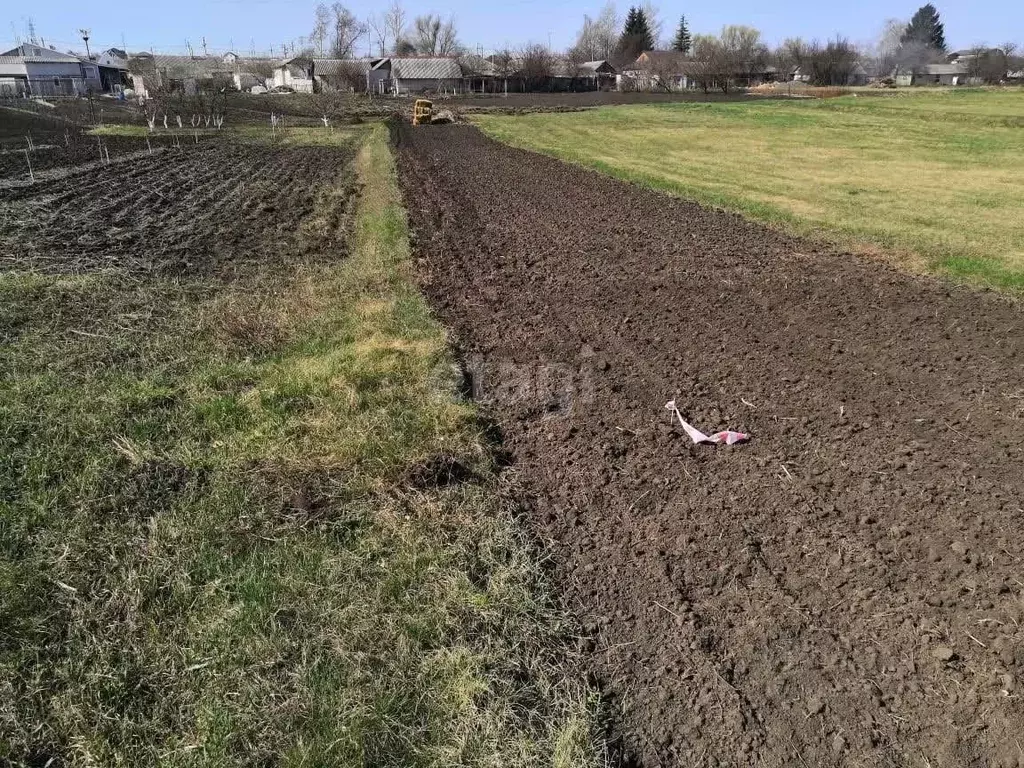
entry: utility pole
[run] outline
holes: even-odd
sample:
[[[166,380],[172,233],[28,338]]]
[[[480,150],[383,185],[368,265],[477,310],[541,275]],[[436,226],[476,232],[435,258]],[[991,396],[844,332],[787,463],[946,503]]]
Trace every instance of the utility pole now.
[[[204,53],[204,57],[208,56],[207,43],[204,35],[202,38],[202,45]]]
[[[89,47],[90,31],[89,29],[81,28],[79,32],[85,44],[87,53],[87,59],[91,59],[91,53]]]

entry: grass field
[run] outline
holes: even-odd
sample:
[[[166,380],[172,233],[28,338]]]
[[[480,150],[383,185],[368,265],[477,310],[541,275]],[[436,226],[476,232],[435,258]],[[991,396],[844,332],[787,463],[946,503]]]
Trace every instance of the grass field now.
[[[1010,290],[1024,290],[1024,90],[990,91],[964,89],[855,95],[829,100],[755,100],[737,103],[694,103],[606,108],[588,112],[513,116],[478,115],[474,119],[489,135],[513,145],[539,151],[665,191],[732,210],[804,234],[836,241],[848,247],[876,250],[879,245],[898,260],[916,267],[981,281]]]
[[[215,766],[582,766],[598,764],[594,700],[567,640],[572,628],[555,604],[528,537],[519,526],[506,480],[496,474],[474,409],[457,395],[457,376],[444,334],[411,281],[408,239],[385,128],[332,134],[339,150],[355,153],[354,166],[317,193],[316,208],[303,226],[314,244],[348,240],[347,256],[322,245],[298,265],[248,264],[224,276],[123,274],[116,269],[73,275],[11,270],[0,274],[0,714],[0,764]],[[357,175],[362,193],[352,208],[350,174]]]

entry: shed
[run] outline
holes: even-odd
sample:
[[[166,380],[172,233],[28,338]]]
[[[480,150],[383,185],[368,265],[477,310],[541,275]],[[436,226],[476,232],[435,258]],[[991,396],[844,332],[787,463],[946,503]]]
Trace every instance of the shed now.
[[[143,97],[150,97],[154,92],[162,90],[183,92],[190,95],[197,93],[201,87],[220,88],[233,84],[235,68],[235,64],[217,56],[187,56],[141,53],[133,55],[129,61],[129,71],[136,94]]]
[[[940,85],[949,86],[966,85],[968,81],[968,69],[966,65],[958,63],[932,64],[926,65],[913,75],[913,85]]]
[[[280,88],[290,88],[298,92],[312,92],[314,87],[313,72],[313,58],[304,56],[294,56],[286,59],[278,63],[274,69],[273,86]]]
[[[457,91],[461,88],[463,73],[455,57],[396,57],[382,61],[374,70],[384,69],[384,61],[391,67],[386,89],[396,94],[406,94],[432,92]]]

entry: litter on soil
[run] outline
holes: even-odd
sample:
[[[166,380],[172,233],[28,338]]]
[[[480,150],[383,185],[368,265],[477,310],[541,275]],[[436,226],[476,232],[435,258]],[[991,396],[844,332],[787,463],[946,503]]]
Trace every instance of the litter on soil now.
[[[685,421],[674,400],[666,404],[665,408],[671,411],[693,443],[698,444],[704,443],[711,444],[719,444],[724,442],[727,446],[749,441],[749,434],[726,430],[708,436]]]
[[[556,570],[585,628],[590,660],[615,709],[625,750],[643,766],[1022,765],[1024,646],[1024,564],[1021,557],[1024,318],[1006,299],[911,276],[710,210],[491,141],[469,126],[395,126],[395,137],[423,287],[474,369],[473,390],[494,418],[529,493],[529,519],[553,552]],[[741,450],[707,450],[658,418],[665,392],[687,392],[687,416],[697,424],[725,424],[758,436]]]

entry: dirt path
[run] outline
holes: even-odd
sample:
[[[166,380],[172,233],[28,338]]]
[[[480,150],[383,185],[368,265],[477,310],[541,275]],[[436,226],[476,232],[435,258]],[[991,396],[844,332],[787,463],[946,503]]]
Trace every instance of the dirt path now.
[[[629,749],[642,765],[969,765],[1024,766],[1024,566],[1021,555],[1024,422],[1024,315],[1001,299],[907,276],[711,211],[490,141],[466,125],[399,130],[400,162],[425,288],[466,352],[478,394],[488,402],[533,499],[532,514],[539,535],[550,540],[559,573],[588,630],[596,673],[621,711],[621,727]],[[730,427],[754,435],[744,447],[693,446],[663,408],[673,397],[689,421],[708,431]]]

